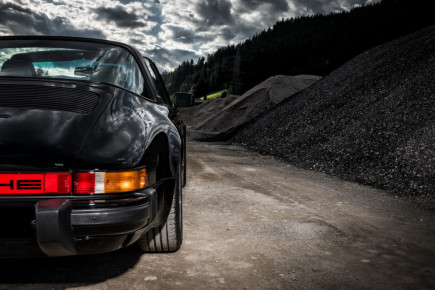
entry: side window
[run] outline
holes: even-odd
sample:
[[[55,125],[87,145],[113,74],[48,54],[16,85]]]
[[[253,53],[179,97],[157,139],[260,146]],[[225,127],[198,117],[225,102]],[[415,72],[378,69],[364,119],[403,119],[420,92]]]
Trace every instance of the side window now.
[[[144,61],[149,71],[156,88],[158,92],[158,96],[161,101],[165,104],[171,106],[172,106],[172,104],[170,100],[167,92],[162,81],[158,72],[155,67],[148,59],[144,57]]]
[[[131,62],[130,69],[127,74],[128,78],[127,79],[127,89],[129,89],[134,92],[140,95],[144,92],[144,79],[138,65],[134,59],[132,59]]]

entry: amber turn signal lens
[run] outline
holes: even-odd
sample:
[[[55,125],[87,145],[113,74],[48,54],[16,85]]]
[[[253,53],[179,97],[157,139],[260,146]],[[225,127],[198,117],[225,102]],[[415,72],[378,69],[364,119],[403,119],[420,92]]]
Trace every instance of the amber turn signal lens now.
[[[75,174],[74,191],[75,194],[95,194],[114,193],[129,192],[139,190],[147,186],[148,182],[147,172],[146,169],[115,172],[79,172]]]
[[[109,193],[128,192],[138,190],[146,186],[147,184],[147,178],[146,169],[140,169],[142,170],[133,171],[111,172],[106,172],[104,180],[104,192]]]

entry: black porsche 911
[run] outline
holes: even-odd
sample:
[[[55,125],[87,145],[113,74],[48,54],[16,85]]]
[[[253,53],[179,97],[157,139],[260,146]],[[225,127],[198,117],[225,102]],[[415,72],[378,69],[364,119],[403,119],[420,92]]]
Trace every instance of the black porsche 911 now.
[[[132,47],[124,44],[101,40],[65,37],[12,37],[0,37],[0,256],[31,256],[36,255],[63,256],[107,252],[128,246],[136,242],[144,252],[173,252],[180,248],[182,240],[182,187],[185,183],[185,125],[178,117],[155,64]]]

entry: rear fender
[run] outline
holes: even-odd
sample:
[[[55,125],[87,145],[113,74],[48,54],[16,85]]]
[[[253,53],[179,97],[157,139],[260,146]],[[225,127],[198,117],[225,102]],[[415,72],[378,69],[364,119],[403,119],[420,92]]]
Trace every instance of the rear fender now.
[[[175,179],[177,175],[176,169],[178,164],[181,160],[180,156],[181,144],[177,144],[176,147],[170,144],[165,134],[161,133],[156,136],[148,147],[142,161],[146,165],[150,185],[156,189],[157,193],[157,206],[156,217],[153,223],[153,227],[163,224],[166,220],[170,210],[172,203],[175,185]]]

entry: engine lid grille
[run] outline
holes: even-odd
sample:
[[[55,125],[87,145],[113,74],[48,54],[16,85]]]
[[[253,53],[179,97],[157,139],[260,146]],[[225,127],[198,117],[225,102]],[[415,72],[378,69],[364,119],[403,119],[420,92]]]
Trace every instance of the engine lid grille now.
[[[26,85],[6,84],[2,84],[0,87],[0,107],[12,107],[17,108],[21,107],[30,108],[66,111],[81,114],[91,114],[99,103],[100,98],[96,93],[88,91],[61,87],[49,86]]]

